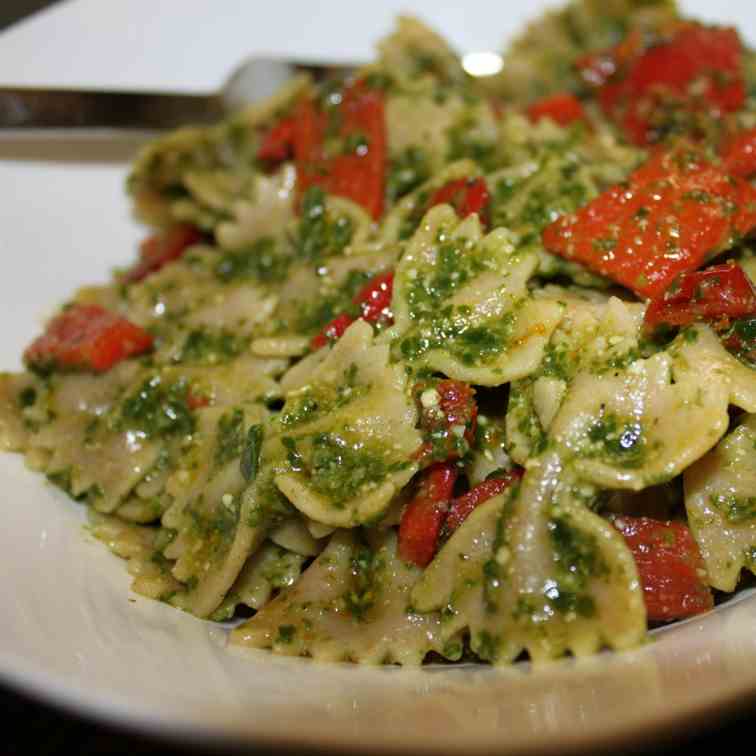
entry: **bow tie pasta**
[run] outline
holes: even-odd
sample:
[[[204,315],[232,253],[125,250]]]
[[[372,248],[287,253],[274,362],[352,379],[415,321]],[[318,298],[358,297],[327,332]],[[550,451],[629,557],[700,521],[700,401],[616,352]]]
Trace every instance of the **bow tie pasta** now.
[[[408,17],[379,45],[377,60],[340,79],[295,78],[273,96],[208,127],[188,127],[151,141],[136,159],[126,185],[138,217],[152,228],[134,260],[106,284],[79,289],[24,352],[24,371],[0,374],[0,444],[88,509],[91,532],[127,562],[134,592],[228,627],[230,643],[325,661],[412,665],[429,661],[540,662],[638,646],[655,626],[709,611],[756,569],[756,216],[754,102],[754,57],[733,30],[682,19],[669,3],[575,1],[531,24],[505,55],[501,72],[480,77],[434,32]]]

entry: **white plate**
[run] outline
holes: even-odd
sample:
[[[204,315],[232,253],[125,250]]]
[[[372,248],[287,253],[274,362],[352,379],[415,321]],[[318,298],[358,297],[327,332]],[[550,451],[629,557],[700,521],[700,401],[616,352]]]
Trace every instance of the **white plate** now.
[[[138,728],[217,739],[230,736],[247,742],[413,752],[462,750],[468,754],[501,751],[557,750],[652,738],[662,731],[698,723],[756,690],[756,596],[748,596],[705,617],[676,626],[639,651],[559,664],[539,671],[488,668],[403,670],[324,665],[226,649],[224,630],[141,598],[129,597],[125,565],[84,533],[82,510],[25,469],[17,456],[1,455],[3,527],[0,531],[0,604],[0,675],[19,686],[83,712]],[[497,47],[542,3],[456,3],[427,0],[376,2],[281,0],[277,3],[126,0],[67,2],[0,36],[0,74],[7,83],[202,89],[216,87],[238,60],[253,51],[341,58],[367,58],[373,41],[388,29],[395,11],[412,8],[447,34],[463,50]],[[131,260],[141,232],[131,220],[122,185],[126,166],[106,159],[122,148],[101,146],[85,161],[71,144],[37,145],[0,143],[0,229],[5,273],[0,279],[2,369],[17,369],[21,350],[38,330],[43,317],[81,283],[103,280],[112,266]],[[687,6],[707,17],[738,23],[747,39],[756,40],[756,16],[747,0],[711,6],[700,0]]]

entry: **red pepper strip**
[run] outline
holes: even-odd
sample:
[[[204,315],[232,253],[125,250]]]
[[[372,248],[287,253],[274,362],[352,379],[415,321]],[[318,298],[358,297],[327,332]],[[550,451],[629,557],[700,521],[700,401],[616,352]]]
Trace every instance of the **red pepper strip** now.
[[[190,410],[194,410],[206,407],[210,405],[210,399],[206,396],[199,394],[192,393],[191,389],[187,395],[186,402]]]
[[[200,230],[188,224],[179,224],[162,233],[156,234],[144,240],[140,246],[140,259],[132,268],[122,274],[121,279],[124,283],[131,283],[140,281],[150,274],[160,269],[170,262],[181,257],[188,247],[201,241],[203,236]]]
[[[587,120],[585,112],[582,105],[578,99],[569,93],[560,93],[534,102],[527,109],[527,116],[533,124],[545,118],[549,118],[561,126],[566,126],[576,121]]]
[[[458,473],[458,469],[455,463],[440,463],[427,468],[421,475],[417,492],[406,508],[400,521],[398,537],[398,552],[401,559],[421,567],[427,566],[435,555],[438,538],[447,512],[448,503],[451,498]]]
[[[339,123],[336,134],[329,134],[329,118],[310,98],[301,101],[294,116],[294,153],[297,166],[297,186],[300,196],[310,186],[320,186],[328,193],[350,199],[360,205],[376,220],[380,218],[383,208],[387,145],[384,98],[382,92],[368,88],[361,80],[344,89],[336,118]],[[334,156],[326,155],[326,142],[332,142],[334,137],[342,139],[343,152]],[[350,147],[351,139],[356,143]]]
[[[470,444],[474,441],[477,424],[477,405],[474,398],[475,392],[471,386],[463,382],[450,379],[441,381],[435,388],[439,396],[439,406],[444,416],[447,427],[460,426],[465,426],[464,436]]]
[[[443,461],[456,459],[460,456],[459,449],[460,438],[454,432],[455,426],[464,428],[463,438],[469,446],[474,442],[477,424],[477,416],[478,412],[474,389],[466,383],[450,379],[445,379],[436,384],[422,382],[414,385],[413,392],[420,407],[420,427],[425,436],[434,439],[423,443],[415,455],[418,460],[427,464],[442,457]],[[438,396],[438,403],[427,407],[419,400],[425,390],[434,389]]]
[[[27,364],[43,369],[47,368],[76,369],[104,372],[122,360],[148,351],[153,345],[152,336],[145,330],[122,317],[97,305],[74,304],[48,323],[46,330],[24,351],[24,359]]]
[[[737,354],[748,362],[756,365],[756,317],[748,317],[735,320],[724,332],[720,331],[724,346]]]
[[[449,182],[437,190],[432,196],[429,203],[429,207],[445,203],[453,206],[459,217],[463,219],[472,214],[478,214],[484,227],[488,227],[487,211],[490,195],[485,181],[482,177],[473,179],[461,179]]]
[[[547,249],[568,259],[575,260],[629,288],[641,297],[658,297],[679,274],[701,267],[709,253],[718,251],[735,235],[744,235],[756,227],[756,190],[742,179],[730,176],[718,167],[706,162],[690,149],[680,148],[670,152],[660,151],[637,170],[626,183],[612,187],[575,213],[562,216],[544,229],[542,239]]]
[[[292,157],[294,145],[295,122],[294,118],[285,118],[272,127],[264,136],[257,153],[258,160],[273,163],[280,163]]]
[[[338,340],[355,320],[351,315],[344,313],[337,316],[326,325],[310,342],[310,348],[314,351],[326,346],[328,344]]]
[[[393,323],[393,317],[390,310],[393,291],[394,274],[392,270],[372,277],[353,299],[353,304],[359,306],[362,318],[368,322],[373,323],[383,320]]]
[[[725,169],[732,175],[747,178],[756,174],[756,129],[752,129],[737,134],[730,142],[726,144],[722,152]]]
[[[361,313],[359,317],[371,323],[382,321],[388,324],[393,323],[393,317],[390,311],[390,306],[393,290],[393,271],[375,275],[355,296],[351,302],[359,307]],[[316,350],[331,342],[339,339],[356,318],[346,313],[342,313],[329,322],[311,341],[310,346],[312,350]]]
[[[501,478],[493,478],[482,481],[465,494],[452,500],[450,504],[447,516],[443,526],[443,537],[448,538],[480,504],[500,494],[522,478],[525,471],[521,468],[515,468]]]
[[[644,595],[648,619],[654,621],[668,621],[692,616],[713,609],[713,598],[711,590],[702,578],[704,567],[698,547],[687,525],[681,522],[656,520],[649,518],[623,515],[615,518],[613,524],[622,534],[635,559]]]
[[[650,302],[645,314],[644,326],[648,330],[652,330],[661,324],[673,326],[684,326],[696,321],[717,321],[723,319],[735,319],[756,314],[756,290],[748,277],[739,265],[732,263],[709,268],[704,270],[685,273],[663,294]]]
[[[577,62],[585,80],[599,86],[598,99],[606,114],[622,126],[628,138],[639,145],[645,145],[663,135],[666,121],[675,112],[706,112],[715,117],[741,109],[745,99],[745,86],[741,66],[742,47],[735,29],[707,27],[694,23],[682,23],[676,27],[667,39],[662,39],[645,49],[637,31],[615,49],[587,56]]]
[[[614,47],[587,54],[577,59],[575,66],[586,83],[591,86],[599,89],[600,94],[602,89],[611,79],[619,74],[625,75],[628,67],[641,53],[643,49],[643,38],[640,32],[636,29],[629,32],[627,36]]]

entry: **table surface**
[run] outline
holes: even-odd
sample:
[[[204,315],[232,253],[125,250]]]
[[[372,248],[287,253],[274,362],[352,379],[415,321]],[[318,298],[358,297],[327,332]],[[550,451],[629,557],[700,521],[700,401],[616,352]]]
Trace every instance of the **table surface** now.
[[[173,756],[210,753],[237,754],[240,750],[200,748],[194,745],[140,735],[64,711],[4,685],[0,684],[0,718],[3,722],[4,754],[36,754],[40,756],[52,756],[72,752],[97,756],[158,756]],[[752,700],[743,702],[741,707],[704,731],[691,730],[677,735],[672,742],[648,741],[643,748],[642,753],[663,753],[667,756],[688,754],[692,746],[706,750],[719,747],[730,738],[749,737],[756,708],[756,694]],[[0,30],[48,6],[60,0],[4,0],[0,12]],[[264,755],[262,751],[255,749],[254,753]],[[615,749],[611,752],[616,755],[621,752]]]

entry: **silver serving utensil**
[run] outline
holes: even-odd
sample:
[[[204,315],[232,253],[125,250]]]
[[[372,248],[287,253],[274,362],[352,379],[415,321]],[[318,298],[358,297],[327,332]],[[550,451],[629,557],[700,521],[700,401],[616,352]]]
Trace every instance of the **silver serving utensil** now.
[[[47,137],[56,132],[65,131],[67,136],[86,135],[123,130],[143,132],[174,128],[183,125],[199,125],[215,122],[233,110],[271,95],[283,84],[297,74],[308,73],[315,81],[348,76],[354,69],[354,65],[313,63],[251,56],[235,69],[219,92],[207,94],[188,94],[161,92],[138,92],[0,87],[0,136]]]

